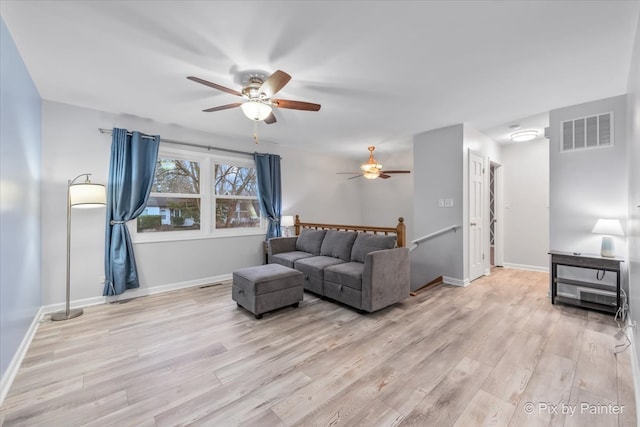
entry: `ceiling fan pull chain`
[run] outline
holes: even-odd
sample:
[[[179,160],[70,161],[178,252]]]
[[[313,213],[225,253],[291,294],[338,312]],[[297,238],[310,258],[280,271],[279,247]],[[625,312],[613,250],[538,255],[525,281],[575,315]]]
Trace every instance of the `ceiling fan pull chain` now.
[[[253,137],[256,145],[257,145],[259,141],[258,140],[257,129],[258,125],[258,121],[254,121],[254,133]]]

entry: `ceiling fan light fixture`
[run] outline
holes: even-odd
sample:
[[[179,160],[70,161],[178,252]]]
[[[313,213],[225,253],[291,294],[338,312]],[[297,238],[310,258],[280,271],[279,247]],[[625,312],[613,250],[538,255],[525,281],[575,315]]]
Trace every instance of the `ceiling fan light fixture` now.
[[[364,172],[363,175],[366,179],[375,179],[379,177],[380,173],[380,169],[376,168],[373,168],[368,171]]]
[[[370,150],[370,155],[369,160],[361,164],[360,169],[365,173],[371,172],[376,174],[374,178],[378,176],[383,166],[376,161],[373,156],[373,151],[376,147],[371,146],[367,148]],[[373,179],[372,177],[368,179]]]
[[[272,107],[265,103],[258,100],[249,100],[241,105],[241,108],[246,117],[252,120],[257,121],[261,121],[266,119],[270,115],[272,111]]]
[[[514,142],[522,142],[529,141],[535,139],[538,135],[538,131],[534,130],[527,130],[523,131],[515,132],[510,135],[510,139]]]

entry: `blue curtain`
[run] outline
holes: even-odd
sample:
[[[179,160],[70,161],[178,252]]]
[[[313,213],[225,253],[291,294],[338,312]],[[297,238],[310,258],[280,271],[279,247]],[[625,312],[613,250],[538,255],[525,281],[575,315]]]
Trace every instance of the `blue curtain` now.
[[[268,221],[268,225],[266,239],[281,236],[280,220],[281,214],[281,179],[280,156],[270,154],[254,153],[254,158],[256,166],[258,190],[258,194],[261,211],[264,216]]]
[[[107,209],[105,247],[105,284],[103,295],[117,295],[122,293],[126,290],[139,287],[138,274],[131,239],[126,222],[135,218],[143,212],[150,193],[154,178],[160,140],[160,136],[147,136],[138,132],[129,132],[125,129],[113,128],[110,167],[107,194]]]

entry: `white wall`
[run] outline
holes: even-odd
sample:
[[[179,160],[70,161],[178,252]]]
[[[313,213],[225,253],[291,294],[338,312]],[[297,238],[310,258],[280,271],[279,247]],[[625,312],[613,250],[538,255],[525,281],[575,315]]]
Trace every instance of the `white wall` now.
[[[503,220],[504,230],[504,266],[537,270],[548,270],[549,231],[549,141],[545,138],[539,138],[532,141],[502,145],[504,200]]]
[[[348,180],[346,175],[341,175],[345,186],[354,187],[360,194],[359,198],[362,212],[362,224],[382,226],[392,226],[398,223],[398,217],[404,217],[406,228],[406,246],[410,247],[410,241],[414,239],[413,202],[414,195],[413,160],[413,149],[410,147],[402,149],[395,149],[391,146],[385,146],[379,153],[377,148],[375,157],[383,166],[384,170],[410,170],[413,174],[395,174],[389,179],[379,179],[370,180],[362,178]],[[351,164],[351,170],[357,170],[358,164]]]
[[[37,90],[3,20],[0,18],[0,93],[0,238],[0,369],[1,383],[0,404],[8,388],[8,383],[19,367],[12,362],[19,351],[27,351],[21,345],[42,303],[41,248],[40,212],[41,208],[40,192],[41,134],[41,100]]]
[[[588,253],[600,253],[601,236],[590,233],[598,218],[619,218],[625,228],[628,207],[626,113],[626,95],[619,96],[550,111],[550,215],[549,219],[550,233],[550,249],[564,251]],[[614,145],[611,147],[560,152],[560,139],[561,121],[590,116],[609,111],[614,111]],[[624,237],[614,237],[617,255],[626,257],[626,242]]]
[[[636,31],[635,43],[629,75],[627,92],[628,126],[628,151],[627,155],[628,167],[628,181],[629,185],[628,198],[628,222],[626,231],[627,235],[629,268],[629,291],[631,319],[640,325],[640,22]],[[635,332],[636,356],[640,356],[640,339],[638,339],[636,327]],[[636,383],[636,397],[640,396],[637,378]],[[640,360],[636,360],[636,366],[640,366]]]
[[[160,135],[164,138],[247,151],[271,152],[282,156],[283,214],[300,214],[303,221],[361,223],[358,189],[344,186],[344,181],[335,171],[353,166],[347,160],[332,157],[307,153],[262,141],[256,146],[250,134],[243,140],[232,139],[124,114],[117,115],[53,102],[44,102],[42,121],[43,195],[42,238],[43,304],[47,305],[64,302],[65,296],[65,255],[66,181],[80,173],[91,172],[94,182],[106,183],[108,175],[111,136],[99,133],[97,129],[118,127]],[[231,273],[234,269],[261,263],[263,235],[228,238],[218,238],[158,243],[141,243],[134,245],[142,289],[204,280]],[[72,264],[72,301],[100,297],[103,287],[100,282],[103,275],[105,209],[73,211]]]

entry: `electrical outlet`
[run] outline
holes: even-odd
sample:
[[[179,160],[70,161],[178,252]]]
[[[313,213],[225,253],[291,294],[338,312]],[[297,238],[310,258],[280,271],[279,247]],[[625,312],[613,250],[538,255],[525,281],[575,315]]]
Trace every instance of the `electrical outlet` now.
[[[104,284],[106,279],[105,276],[100,276],[99,278],[99,282],[100,284]]]
[[[445,199],[445,202],[444,200],[445,207],[453,207],[453,199]]]

